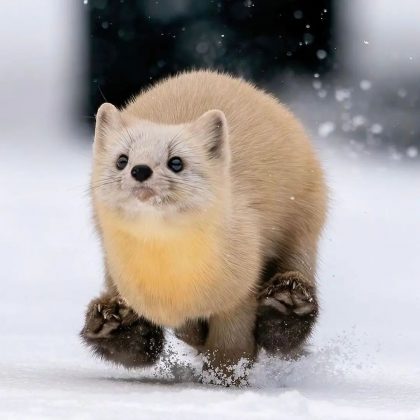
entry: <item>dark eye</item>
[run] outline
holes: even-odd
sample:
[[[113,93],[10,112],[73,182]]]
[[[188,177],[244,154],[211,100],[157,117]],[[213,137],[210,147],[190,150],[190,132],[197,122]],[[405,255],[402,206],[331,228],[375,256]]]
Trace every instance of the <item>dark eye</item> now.
[[[177,157],[171,157],[173,158],[169,159],[168,164],[167,164],[169,168],[170,169],[174,172],[177,173],[183,170],[183,162],[181,158]]]
[[[128,157],[125,155],[120,155],[116,162],[116,166],[118,170],[123,170],[126,166],[128,162]]]

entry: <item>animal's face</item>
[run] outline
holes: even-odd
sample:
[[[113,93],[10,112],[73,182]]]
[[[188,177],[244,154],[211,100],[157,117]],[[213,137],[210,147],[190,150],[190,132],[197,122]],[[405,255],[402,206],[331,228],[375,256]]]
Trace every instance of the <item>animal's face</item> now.
[[[94,164],[92,180],[92,191],[95,199],[110,208],[133,215],[147,213],[167,213],[194,211],[204,211],[211,206],[221,190],[229,165],[229,152],[226,121],[223,113],[217,110],[209,111],[193,122],[177,125],[162,125],[139,119],[120,112],[111,104],[103,104],[97,114],[94,149]]]

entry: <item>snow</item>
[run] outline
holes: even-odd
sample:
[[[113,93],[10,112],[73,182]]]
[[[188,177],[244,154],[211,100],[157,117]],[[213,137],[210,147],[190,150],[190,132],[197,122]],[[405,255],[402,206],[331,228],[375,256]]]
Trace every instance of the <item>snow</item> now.
[[[327,52],[325,50],[319,49],[321,50],[317,50],[316,55],[319,60],[322,60],[326,58],[327,56]]]
[[[17,419],[166,418],[317,419],[420,419],[420,340],[417,309],[420,302],[420,269],[418,263],[420,228],[420,169],[414,160],[396,162],[390,159],[367,161],[357,157],[350,158],[330,149],[322,149],[322,138],[317,144],[326,168],[331,190],[330,218],[321,245],[319,279],[322,313],[307,356],[297,361],[281,361],[262,355],[252,372],[250,387],[243,389],[226,389],[198,383],[199,360],[192,351],[168,334],[169,347],[159,365],[148,370],[127,371],[94,359],[81,344],[77,334],[82,325],[85,304],[100,291],[102,271],[100,250],[91,223],[87,191],[90,163],[90,148],[82,133],[65,140],[60,133],[49,132],[48,140],[34,136],[29,139],[4,134],[0,144],[2,191],[0,195],[0,241],[2,296],[0,308],[0,418]]]
[[[408,157],[413,158],[417,157],[418,155],[418,151],[417,147],[413,146],[411,146],[407,148],[406,153]]]
[[[318,135],[322,137],[327,137],[332,133],[333,133],[335,129],[335,125],[334,123],[330,121],[326,121],[326,122],[321,123],[318,128]]]
[[[380,124],[376,123],[372,125],[370,129],[373,134],[381,134],[383,130],[383,128]]]
[[[365,91],[370,89],[372,85],[372,83],[368,80],[361,80],[360,83],[360,88]]]
[[[338,102],[341,102],[350,98],[351,96],[351,91],[348,89],[337,89],[335,93],[335,97]]]
[[[0,120],[0,180],[0,279],[1,283],[0,328],[0,419],[182,418],[187,419],[207,418],[346,419],[420,419],[420,340],[418,307],[420,302],[419,238],[420,234],[420,169],[418,163],[418,147],[409,143],[404,151],[395,149],[381,160],[365,160],[350,146],[335,150],[330,145],[344,143],[339,133],[340,121],[334,117],[335,105],[348,105],[358,90],[376,91],[380,80],[396,74],[401,82],[393,88],[397,97],[410,99],[405,76],[417,79],[419,59],[409,60],[418,49],[418,1],[408,0],[399,4],[398,15],[388,13],[391,0],[351,1],[351,8],[340,8],[342,45],[338,48],[343,73],[357,74],[349,88],[346,81],[330,85],[316,72],[313,76],[318,98],[333,101],[332,107],[317,121],[328,133],[324,139],[321,128],[317,145],[326,168],[331,191],[330,217],[320,251],[319,283],[322,313],[307,356],[291,363],[262,356],[252,371],[251,386],[245,389],[225,389],[197,383],[200,360],[191,351],[168,334],[169,345],[162,360],[154,369],[127,371],[94,359],[78,340],[86,303],[100,291],[102,274],[100,249],[92,227],[87,190],[91,155],[85,134],[64,135],[63,131],[79,97],[85,96],[83,68],[75,57],[84,57],[82,19],[79,8],[49,0],[41,9],[35,1],[27,14],[21,14],[21,2],[3,2],[2,13],[5,35],[0,40],[3,54],[14,58],[3,63],[1,75]],[[371,111],[348,122],[369,126],[377,121]],[[310,104],[305,96],[302,101],[307,116],[313,114],[320,102]],[[404,120],[394,108],[392,121]],[[398,58],[390,60],[388,52],[396,52]],[[314,41],[308,32],[303,42]],[[251,8],[255,3],[245,0],[244,5]],[[389,116],[385,101],[382,111]],[[17,15],[22,25],[15,25]]]

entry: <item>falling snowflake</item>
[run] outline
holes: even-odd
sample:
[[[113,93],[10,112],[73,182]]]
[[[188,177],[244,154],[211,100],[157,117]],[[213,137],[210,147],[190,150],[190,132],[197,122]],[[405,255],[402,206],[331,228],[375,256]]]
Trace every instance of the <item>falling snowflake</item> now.
[[[371,83],[369,80],[362,80],[360,83],[360,88],[365,91],[370,89],[372,84]]]
[[[406,151],[407,156],[411,158],[416,158],[418,155],[418,151],[417,147],[413,146],[411,146],[407,148]]]
[[[332,133],[333,133],[335,129],[335,124],[332,122],[330,120],[319,125],[318,130],[318,134],[322,137],[327,137]]]

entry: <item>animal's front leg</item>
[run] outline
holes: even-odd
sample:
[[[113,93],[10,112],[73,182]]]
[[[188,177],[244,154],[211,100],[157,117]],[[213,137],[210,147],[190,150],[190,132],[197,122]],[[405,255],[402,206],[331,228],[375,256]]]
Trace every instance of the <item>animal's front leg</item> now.
[[[90,302],[86,314],[85,324],[80,334],[84,341],[96,354],[105,359],[128,368],[140,367],[152,364],[158,359],[163,347],[163,332],[162,328],[154,325],[144,318],[137,315],[119,296],[112,292],[106,293]]]
[[[256,342],[269,353],[287,356],[299,354],[312,330],[318,314],[318,306],[314,281],[306,279],[300,272],[294,271],[275,275],[262,290],[259,297],[259,303],[256,327]]]
[[[248,372],[256,356],[256,345],[254,332],[256,313],[256,299],[252,296],[238,306],[231,310],[226,312],[217,314],[210,317],[208,335],[204,347],[203,381],[209,383],[218,384],[226,386],[235,385],[239,386],[247,384],[247,380]]]

